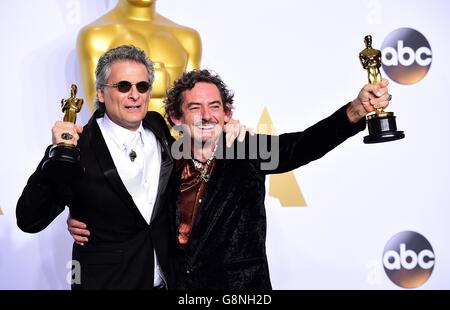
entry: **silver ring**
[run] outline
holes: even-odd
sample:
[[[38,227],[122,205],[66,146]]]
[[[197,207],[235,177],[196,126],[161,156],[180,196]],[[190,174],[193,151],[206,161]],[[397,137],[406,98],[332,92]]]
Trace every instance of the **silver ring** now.
[[[72,140],[73,136],[73,135],[67,132],[65,132],[61,134],[61,138],[64,140]]]
[[[391,101],[392,97],[392,95],[390,93],[387,100],[390,101]]]

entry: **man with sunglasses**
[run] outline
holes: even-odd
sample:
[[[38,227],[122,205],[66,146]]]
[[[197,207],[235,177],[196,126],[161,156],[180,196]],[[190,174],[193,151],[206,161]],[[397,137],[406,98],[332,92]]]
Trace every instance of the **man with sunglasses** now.
[[[18,202],[16,212],[18,226],[25,232],[35,233],[45,229],[68,205],[71,216],[84,222],[90,227],[89,244],[73,244],[73,260],[80,264],[74,264],[72,289],[146,289],[170,287],[173,283],[171,270],[167,261],[169,219],[166,204],[166,187],[174,165],[170,152],[170,145],[173,141],[164,118],[158,112],[147,112],[151,94],[151,87],[154,77],[153,65],[142,50],[130,45],[124,45],[110,50],[100,57],[96,69],[97,109],[85,127],[58,120],[52,128],[52,145],[67,141],[78,146],[81,152],[81,163],[85,171],[82,178],[67,184],[50,179],[42,169],[42,165],[49,155],[49,146],[41,163],[29,179]],[[231,138],[238,137],[235,131]]]
[[[57,121],[52,129],[52,145],[67,142],[77,145],[81,152],[81,163],[85,171],[83,177],[68,184],[54,181],[45,175],[42,165],[48,155],[50,147],[46,151],[44,158],[30,178],[18,202],[16,212],[18,225],[23,231],[33,233],[43,230],[68,206],[72,216],[85,222],[90,228],[90,243],[83,246],[74,243],[72,256],[74,261],[80,264],[74,264],[72,289],[150,289],[172,285],[172,275],[167,263],[168,223],[165,189],[174,164],[168,149],[172,139],[164,119],[159,113],[147,111],[151,95],[151,87],[154,77],[153,65],[143,51],[133,46],[120,46],[108,51],[99,59],[96,70],[96,110],[86,126],[82,127],[69,122]]]

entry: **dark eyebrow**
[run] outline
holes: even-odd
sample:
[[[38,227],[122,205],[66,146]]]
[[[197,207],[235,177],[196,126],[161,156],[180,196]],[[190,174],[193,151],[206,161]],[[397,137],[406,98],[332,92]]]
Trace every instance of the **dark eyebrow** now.
[[[200,105],[200,103],[194,102],[190,102],[186,104],[188,105],[187,106],[188,108],[192,106],[193,105]]]
[[[217,104],[222,105],[221,101],[217,100],[213,101],[212,101],[208,103],[208,105],[215,104]],[[188,104],[187,102],[187,107],[189,107],[193,105],[201,105],[201,103],[195,102],[189,102]]]

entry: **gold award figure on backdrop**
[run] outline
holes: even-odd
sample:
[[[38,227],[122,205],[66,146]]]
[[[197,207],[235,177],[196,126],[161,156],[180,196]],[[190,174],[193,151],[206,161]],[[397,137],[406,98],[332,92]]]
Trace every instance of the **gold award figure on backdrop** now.
[[[63,132],[61,138],[66,141],[52,146],[49,151],[48,157],[43,164],[42,168],[46,175],[55,181],[67,183],[80,177],[84,171],[81,165],[81,161],[80,150],[70,141],[73,139],[73,135],[68,132]],[[83,99],[76,97],[77,93],[77,86],[73,83],[70,88],[70,97],[61,100],[61,107],[64,114],[63,121],[74,123],[76,122],[76,114],[80,111],[83,104]]]
[[[284,207],[306,207],[307,205],[306,201],[298,183],[295,175],[292,170],[284,173],[269,175],[269,186],[268,195],[279,200],[280,205]],[[264,107],[263,111],[255,131],[259,134],[272,135],[277,135],[276,130],[269,113],[267,107]]]
[[[96,95],[95,82],[95,67],[100,56],[110,49],[123,44],[131,44],[143,49],[155,65],[155,77],[149,109],[164,114],[163,101],[166,89],[185,71],[189,71],[200,67],[201,53],[201,40],[197,31],[193,29],[179,25],[157,13],[155,6],[156,0],[119,0],[117,6],[98,19],[83,28],[78,35],[77,44],[77,53],[79,58],[84,95],[90,106],[91,111],[95,111],[94,100]]]
[[[369,135],[364,137],[364,143],[376,143],[392,141],[404,138],[405,136],[403,131],[397,131],[395,117],[393,112],[386,112],[379,108],[377,111],[367,115],[367,122],[369,133]],[[364,40],[366,48],[359,53],[359,58],[363,68],[367,70],[368,74],[368,80],[370,84],[375,84],[380,82],[382,80],[380,71],[382,55],[380,50],[372,48],[372,35],[367,35]],[[390,95],[389,100],[392,99]]]

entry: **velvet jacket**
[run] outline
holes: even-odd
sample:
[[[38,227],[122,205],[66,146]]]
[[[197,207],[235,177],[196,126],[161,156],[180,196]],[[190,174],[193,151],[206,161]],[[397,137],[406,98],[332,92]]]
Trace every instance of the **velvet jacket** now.
[[[171,199],[171,214],[176,214],[172,221],[172,241],[175,245],[174,266],[177,273],[177,289],[271,289],[271,284],[266,253],[266,215],[264,203],[265,197],[265,178],[267,174],[282,173],[292,170],[321,157],[351,136],[365,128],[365,119],[356,124],[350,124],[346,115],[346,107],[344,106],[332,115],[302,132],[283,134],[279,136],[279,165],[273,170],[262,170],[263,163],[268,161],[259,156],[251,156],[249,151],[245,159],[230,159],[224,156],[216,161],[195,221],[192,230],[188,245],[182,248],[177,242],[177,235],[180,218],[177,199]],[[179,190],[180,170],[174,170],[173,185],[170,186],[170,197],[177,197]],[[251,139],[259,140],[262,136],[256,135],[252,137],[247,136],[245,141],[247,149],[252,143]],[[236,142],[232,147],[235,153],[239,146]]]
[[[34,233],[41,231],[46,227],[68,206],[72,217],[85,223],[90,231],[89,241],[83,246],[73,244],[73,260],[80,262],[81,282],[72,284],[72,289],[153,289],[154,274],[154,249],[169,288],[173,286],[173,274],[168,263],[169,217],[166,201],[166,188],[173,169],[173,160],[170,154],[170,145],[173,140],[161,115],[155,112],[148,112],[142,125],[154,133],[161,147],[161,167],[159,176],[154,176],[154,180],[159,178],[158,193],[149,225],[144,219],[126,189],[118,173],[96,120],[102,114],[97,110],[85,127],[77,145],[81,152],[81,163],[85,170],[83,177],[69,186],[59,182],[52,182],[41,169],[44,160],[48,158],[48,149],[37,169],[31,176],[18,202],[16,212],[18,226],[25,232]]]

